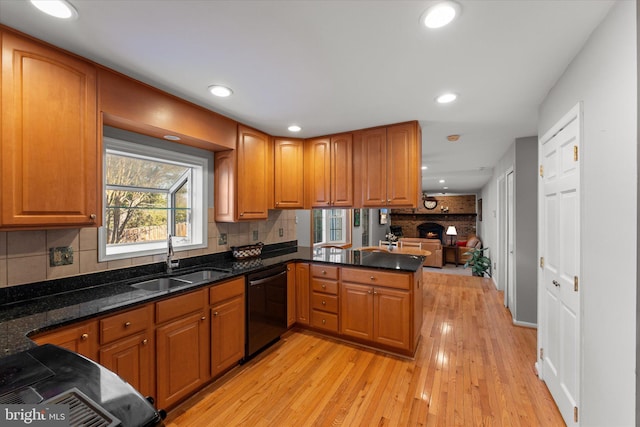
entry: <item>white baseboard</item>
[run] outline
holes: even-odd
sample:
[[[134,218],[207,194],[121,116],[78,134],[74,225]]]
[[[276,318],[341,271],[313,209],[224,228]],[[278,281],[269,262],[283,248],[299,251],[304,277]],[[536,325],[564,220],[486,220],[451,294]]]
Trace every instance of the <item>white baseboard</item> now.
[[[524,322],[513,320],[512,323],[517,326],[531,328],[536,329],[538,328],[537,323]]]

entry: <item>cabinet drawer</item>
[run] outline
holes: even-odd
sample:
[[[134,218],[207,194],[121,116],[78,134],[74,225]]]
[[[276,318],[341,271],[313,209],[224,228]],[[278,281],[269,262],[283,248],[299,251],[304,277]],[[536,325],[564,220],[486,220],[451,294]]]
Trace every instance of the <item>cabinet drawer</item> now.
[[[143,307],[108,317],[104,319],[100,320],[100,343],[105,344],[116,340],[142,331],[148,328],[152,322],[151,318],[152,314],[152,305],[148,305]]]
[[[342,280],[345,282],[354,282],[363,284],[376,285],[407,290],[411,289],[411,273],[395,273],[376,270],[352,269],[343,269],[342,274]]]
[[[315,277],[338,280],[339,269],[338,267],[334,267],[322,265],[311,265],[311,277]]]
[[[311,287],[313,291],[317,292],[321,292],[330,294],[337,295],[338,291],[338,282],[333,280],[326,280],[320,279],[313,277],[311,283]]]
[[[320,329],[322,329],[338,333],[338,315],[317,310],[313,309],[311,315],[311,326]]]
[[[204,309],[205,305],[205,289],[202,290],[175,297],[156,303],[156,322],[160,323],[177,318],[189,313]]]
[[[338,297],[336,296],[324,294],[313,292],[311,301],[312,303],[312,309],[317,310],[325,311],[338,314]]]
[[[209,301],[212,305],[217,303],[231,298],[236,296],[243,295],[245,291],[245,281],[244,276],[236,279],[226,282],[212,286],[210,289]]]

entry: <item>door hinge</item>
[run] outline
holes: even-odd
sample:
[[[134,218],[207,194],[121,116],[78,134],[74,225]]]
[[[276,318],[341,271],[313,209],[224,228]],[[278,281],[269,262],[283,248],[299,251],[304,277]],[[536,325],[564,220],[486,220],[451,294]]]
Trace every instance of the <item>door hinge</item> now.
[[[540,359],[543,359],[544,357],[544,352],[543,348],[540,348],[540,352],[539,350],[540,356],[539,354]]]
[[[574,276],[574,291],[577,292],[578,292],[579,287],[578,282],[579,284],[578,276]]]
[[[540,257],[540,268],[544,268],[544,257]]]
[[[578,421],[578,407],[576,406],[574,406],[574,422],[577,423]]]
[[[544,175],[544,169],[543,165],[540,165],[539,171],[540,177],[543,177]]]
[[[578,146],[576,145],[574,145],[573,150],[574,157],[574,161],[578,161]]]

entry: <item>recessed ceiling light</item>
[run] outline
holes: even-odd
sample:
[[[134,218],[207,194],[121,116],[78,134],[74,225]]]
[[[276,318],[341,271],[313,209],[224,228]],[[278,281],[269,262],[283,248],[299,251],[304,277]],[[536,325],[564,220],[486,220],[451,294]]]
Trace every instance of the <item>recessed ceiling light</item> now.
[[[231,89],[225,86],[219,85],[212,85],[208,87],[209,91],[214,95],[220,97],[229,97],[233,92]]]
[[[428,168],[428,166],[424,165],[426,166],[422,166],[422,170],[427,170]]]
[[[298,125],[290,125],[288,128],[289,131],[292,132],[299,132],[303,129]]]
[[[170,141],[179,141],[182,139],[178,136],[172,135],[164,135],[163,138]]]
[[[65,0],[31,0],[32,4],[41,11],[51,16],[62,19],[76,19],[78,16],[77,10],[69,3]]]
[[[427,27],[433,29],[444,27],[453,21],[460,14],[461,8],[459,4],[453,1],[448,0],[439,2],[428,8],[421,16],[421,22]]]
[[[443,184],[441,183],[445,183],[445,180],[444,179],[440,179],[439,182],[439,183]]]
[[[453,93],[445,93],[440,95],[436,98],[436,102],[443,104],[452,102],[456,100],[457,98],[457,94]]]

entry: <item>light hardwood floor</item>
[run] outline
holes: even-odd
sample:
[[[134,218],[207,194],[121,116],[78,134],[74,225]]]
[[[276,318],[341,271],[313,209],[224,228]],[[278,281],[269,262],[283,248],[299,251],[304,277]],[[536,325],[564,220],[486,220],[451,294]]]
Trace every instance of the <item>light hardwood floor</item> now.
[[[424,272],[424,320],[421,340],[414,360],[393,356],[322,337],[309,332],[296,331],[250,362],[233,370],[169,413],[166,422],[168,427],[185,426],[486,426],[563,426],[563,421],[544,384],[535,376],[536,330],[512,326],[509,311],[502,306],[503,296],[488,279]]]

